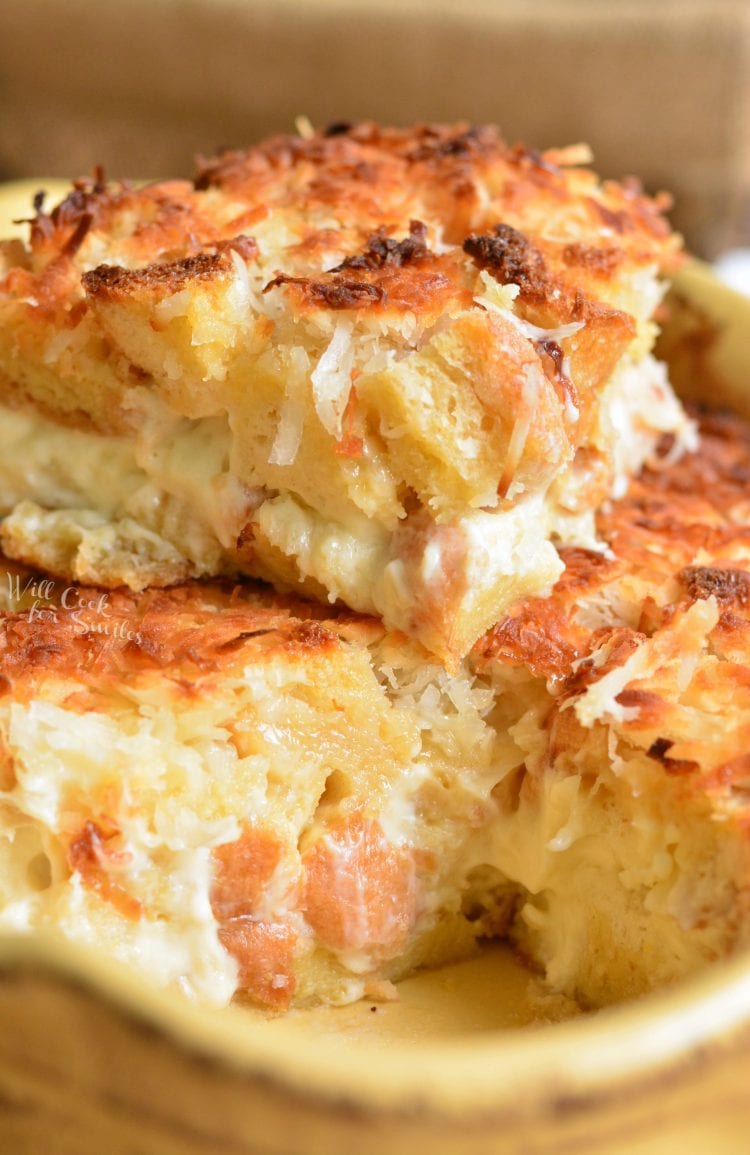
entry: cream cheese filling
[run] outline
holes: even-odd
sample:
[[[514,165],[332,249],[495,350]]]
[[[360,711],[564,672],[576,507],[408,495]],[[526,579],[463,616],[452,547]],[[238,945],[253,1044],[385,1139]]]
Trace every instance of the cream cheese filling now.
[[[231,566],[232,547],[250,517],[270,545],[295,561],[301,578],[311,577],[327,588],[331,601],[340,598],[358,611],[382,614],[391,624],[400,625],[414,598],[414,578],[427,587],[446,579],[437,528],[434,540],[427,531],[415,568],[405,572],[402,559],[394,553],[393,534],[354,509],[347,525],[325,519],[289,493],[263,498],[262,491],[248,491],[227,468],[231,434],[224,418],[206,418],[194,421],[168,416],[162,408],[148,420],[136,446],[132,440],[64,427],[34,413],[0,409],[0,511],[7,514],[5,545],[12,530],[17,539],[50,536],[98,534],[104,547],[113,522],[132,536],[134,553],[143,552],[144,535],[156,534],[187,560],[197,576]],[[561,570],[548,540],[552,524],[545,514],[543,495],[533,495],[506,511],[469,513],[455,524],[466,543],[462,558],[470,591],[487,588],[498,575],[518,574],[533,582],[534,569],[541,568],[545,584]]]
[[[445,525],[426,522],[414,533],[409,518],[394,532],[353,507],[343,522],[322,516],[291,492],[247,487],[229,467],[233,435],[226,415],[190,420],[175,414],[159,399],[137,390],[137,437],[118,437],[67,427],[32,412],[0,408],[0,514],[7,514],[1,535],[8,555],[84,581],[141,587],[246,569],[286,582],[309,579],[324,587],[331,602],[340,599],[357,611],[382,615],[387,625],[415,633],[436,649],[465,649],[518,597],[545,593],[563,570],[551,541],[593,549],[603,548],[596,538],[593,510],[587,508],[587,476],[569,468],[547,492],[520,494],[513,505],[495,510],[473,510]],[[650,457],[663,431],[675,434],[675,453],[694,446],[694,431],[670,389],[663,367],[650,356],[635,364],[624,358],[606,389],[593,442],[611,465],[613,495],[622,495],[629,477]],[[246,558],[237,556],[237,540],[248,524],[257,538]],[[292,563],[279,568],[279,554]],[[253,555],[262,568],[253,571]]]

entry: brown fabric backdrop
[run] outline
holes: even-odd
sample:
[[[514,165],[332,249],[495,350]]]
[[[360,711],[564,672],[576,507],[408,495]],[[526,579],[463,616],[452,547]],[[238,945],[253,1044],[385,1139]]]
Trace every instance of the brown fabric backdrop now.
[[[247,143],[270,131],[291,128],[295,116],[305,112],[316,125],[332,119],[374,117],[398,124],[420,119],[496,120],[509,138],[543,146],[585,139],[595,148],[597,169],[608,176],[639,173],[652,191],[669,187],[678,199],[674,217],[696,251],[708,256],[750,236],[750,2],[744,0],[111,0],[2,0],[0,7],[0,179],[36,175],[80,175],[101,162],[111,176],[147,177],[190,173],[194,153]]]

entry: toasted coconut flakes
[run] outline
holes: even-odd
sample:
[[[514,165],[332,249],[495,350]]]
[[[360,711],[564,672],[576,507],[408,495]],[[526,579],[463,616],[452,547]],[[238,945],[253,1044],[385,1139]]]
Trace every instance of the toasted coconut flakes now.
[[[572,336],[584,327],[585,321],[572,322],[552,329],[542,328],[519,318],[514,318],[522,332],[531,340],[536,341],[549,340],[558,342]]]
[[[583,142],[559,148],[546,149],[544,153],[544,159],[559,166],[584,166],[593,163],[593,153],[589,145]]]
[[[322,355],[312,375],[313,397],[316,411],[324,428],[338,441],[341,437],[343,416],[347,406],[351,389],[351,373],[354,363],[354,349],[352,341],[352,322],[343,321],[336,324],[330,343]]]
[[[307,140],[312,139],[315,135],[315,130],[308,116],[303,114],[297,116],[294,121],[296,130],[298,134],[302,139]]]
[[[230,248],[229,253],[236,275],[235,284],[235,289],[236,305],[249,306],[251,301],[251,293],[246,262],[239,253],[234,248]]]
[[[521,290],[517,284],[511,283],[500,285],[486,270],[481,270],[478,277],[482,287],[482,292],[474,295],[475,303],[487,309],[506,314],[512,307],[513,302]]]
[[[517,316],[512,310],[512,305],[519,292],[519,286],[513,283],[498,285],[486,271],[482,270],[480,274],[483,292],[474,296],[475,303],[498,314],[511,324],[526,338],[533,341],[549,340],[558,342],[572,336],[585,326],[585,322],[581,321],[572,322],[550,329],[539,327]]]
[[[293,350],[294,359],[299,363],[294,367],[299,371],[287,375],[285,397],[282,407],[275,439],[268,458],[269,464],[286,466],[294,464],[300,445],[303,431],[305,408],[304,388],[306,383],[307,357],[301,347]]]

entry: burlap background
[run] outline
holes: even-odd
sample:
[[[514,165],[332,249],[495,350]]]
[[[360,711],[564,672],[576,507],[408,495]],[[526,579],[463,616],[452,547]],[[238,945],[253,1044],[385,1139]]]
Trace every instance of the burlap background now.
[[[586,139],[594,146],[598,170],[614,177],[637,171],[652,190],[669,187],[678,199],[674,217],[696,251],[709,256],[750,237],[750,3],[746,0],[165,0],[2,0],[0,7],[0,179],[30,175],[78,175],[100,162],[111,175],[157,176],[190,173],[193,154],[223,145],[248,143],[270,130],[290,128],[295,115],[304,112],[315,122],[372,116],[393,122],[445,118],[499,121],[508,137],[542,145]]]

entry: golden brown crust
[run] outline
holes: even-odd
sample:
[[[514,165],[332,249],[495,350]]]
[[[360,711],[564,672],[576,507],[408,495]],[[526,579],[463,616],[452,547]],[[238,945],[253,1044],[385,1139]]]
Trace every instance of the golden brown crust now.
[[[126,590],[108,591],[47,579],[3,558],[3,583],[14,591],[14,610],[0,619],[0,683],[18,699],[30,699],[46,676],[75,679],[81,692],[76,699],[77,709],[92,708],[93,701],[125,684],[128,679],[157,674],[179,694],[192,694],[195,681],[225,675],[250,661],[269,661],[276,657],[297,660],[332,654],[340,644],[333,610],[296,599],[278,597],[264,587],[249,583],[243,585],[190,583],[168,590],[151,589],[138,596]],[[342,629],[368,628],[366,618],[361,623],[342,613]]]
[[[719,558],[747,555],[750,566],[750,529],[739,516],[747,506],[750,452],[750,426],[731,414],[701,413],[701,449],[664,469],[646,469],[641,477],[633,481],[626,497],[602,510],[597,521],[603,538],[611,547],[611,555],[576,549],[561,550],[567,568],[548,599],[528,599],[503,620],[476,647],[479,655],[527,665],[546,677],[564,677],[570,666],[601,642],[601,634],[581,624],[578,608],[626,577],[642,582],[643,597],[642,618],[649,634],[674,611],[673,607],[714,596],[720,604],[722,615],[733,613],[750,622],[750,568],[719,562]],[[660,609],[646,599],[666,581],[671,581],[674,595],[667,607]],[[696,556],[717,558],[717,563],[692,564]]]
[[[12,293],[36,292],[37,307],[48,311],[76,300],[76,259],[91,232],[105,235],[127,218],[133,219],[123,250],[129,258],[120,275],[100,267],[84,282],[87,292],[128,285],[124,268],[152,267],[148,280],[169,283],[172,275],[182,283],[207,275],[201,253],[216,246],[253,246],[245,232],[272,210],[286,210],[293,204],[303,218],[309,208],[330,207],[340,218],[339,230],[326,229],[325,244],[342,240],[352,251],[334,271],[355,267],[363,248],[403,218],[404,190],[413,206],[424,205],[431,220],[439,220],[446,242],[461,245],[483,220],[532,237],[544,233],[545,208],[559,213],[575,200],[579,209],[575,233],[558,245],[546,239],[544,248],[563,272],[587,270],[599,282],[612,274],[623,260],[669,264],[674,259],[675,243],[661,214],[661,206],[627,184],[600,185],[583,169],[565,167],[544,154],[519,146],[509,148],[491,126],[421,125],[400,131],[363,123],[331,136],[277,136],[249,151],[229,151],[200,165],[193,185],[170,180],[135,189],[129,183],[106,184],[101,173],[75,182],[67,198],[47,213],[40,193],[30,231],[31,269],[14,268],[3,286]],[[485,186],[492,201],[482,212],[479,185]],[[308,248],[319,243],[319,231],[311,229],[306,242]],[[422,255],[418,245],[412,248],[411,259]],[[602,246],[602,229],[612,237]]]
[[[675,464],[648,470],[631,484],[628,495],[601,512],[598,527],[611,548],[610,557],[581,550],[563,550],[566,569],[549,599],[528,599],[498,623],[474,650],[477,662],[524,666],[546,680],[565,712],[578,709],[583,699],[607,685],[608,676],[621,670],[621,684],[597,699],[597,715],[656,761],[667,774],[688,776],[695,790],[717,791],[736,804],[733,784],[745,776],[745,763],[737,755],[750,736],[750,541],[748,487],[750,452],[750,425],[733,415],[703,413],[701,449]]]
[[[693,599],[704,599],[712,596],[722,603],[735,603],[743,607],[747,604],[750,594],[750,573],[739,569],[704,566],[687,566],[677,574],[677,578],[685,587]]]
[[[208,281],[225,274],[231,270],[230,251],[238,252],[245,260],[252,259],[257,253],[257,245],[251,237],[241,235],[217,243],[211,251],[206,250],[169,262],[156,262],[137,269],[129,269],[115,265],[102,265],[82,275],[82,285],[87,294],[95,298],[110,298],[126,297],[130,292],[148,290],[176,292],[193,282]]]
[[[110,297],[125,296],[134,289],[165,288],[171,291],[177,291],[191,281],[210,279],[227,270],[228,262],[218,253],[200,253],[169,263],[155,263],[140,269],[131,270],[118,266],[102,265],[83,275],[82,282],[85,291],[93,297]]]
[[[329,310],[366,309],[376,312],[395,311],[437,316],[450,305],[455,309],[471,307],[472,293],[465,280],[464,270],[453,254],[429,254],[417,262],[397,263],[386,262],[381,265],[353,266],[345,262],[318,278],[298,277],[280,273],[265,285],[264,293],[278,286],[291,286],[299,307],[306,309],[324,308]]]
[[[579,321],[589,324],[596,319],[607,317],[620,318],[628,339],[634,335],[635,328],[631,318],[618,310],[610,309],[586,297],[581,291],[569,288],[562,277],[552,272],[541,251],[521,232],[506,224],[497,224],[490,233],[482,234],[471,233],[463,242],[463,248],[479,269],[487,270],[500,285],[514,284],[519,286],[518,300],[525,310],[525,318],[541,326],[567,323]],[[590,269],[595,262],[588,258],[579,263]],[[570,246],[566,246],[562,253],[566,264],[570,263],[567,256]],[[616,267],[616,262],[610,262],[610,271]],[[603,271],[599,263],[595,271]]]
[[[386,128],[364,121],[332,135],[323,134],[307,139],[285,135],[275,136],[250,152],[230,150],[200,164],[194,183],[197,190],[219,189],[244,198],[261,200],[294,172],[302,195],[309,203],[323,203],[339,209],[349,204],[353,213],[373,213],[383,220],[399,216],[398,206],[405,185],[427,188],[448,223],[447,239],[457,243],[462,220],[479,201],[476,181],[490,177],[494,194],[509,209],[533,198],[560,202],[570,195],[565,152],[551,149],[547,154],[519,145],[508,147],[494,126],[420,124],[408,129]],[[664,203],[650,200],[632,183],[606,183],[604,199],[592,195],[587,205],[592,231],[603,223],[634,250],[666,238],[670,231],[661,214]]]

